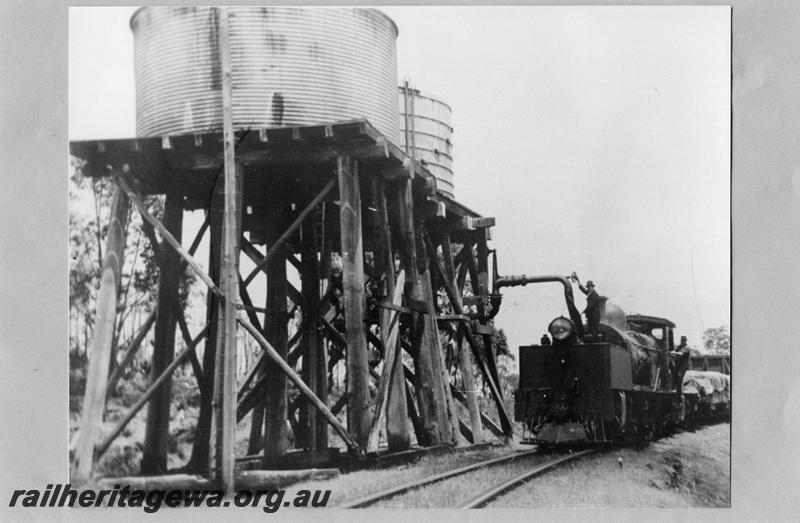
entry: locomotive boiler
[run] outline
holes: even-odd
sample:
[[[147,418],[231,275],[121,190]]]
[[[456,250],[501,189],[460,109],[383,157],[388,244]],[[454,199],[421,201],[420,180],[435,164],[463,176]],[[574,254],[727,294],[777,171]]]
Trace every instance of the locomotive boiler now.
[[[681,388],[682,370],[670,353],[674,349],[673,332],[675,325],[671,321],[653,316],[626,315],[621,308],[609,302],[603,302],[598,333],[589,334],[574,303],[571,283],[568,277],[554,276],[531,277],[523,276],[498,277],[495,273],[495,293],[502,287],[552,282],[562,284],[569,317],[557,317],[549,323],[548,332],[537,345],[519,347],[519,386],[514,395],[514,419],[523,423],[531,442],[542,445],[631,441],[646,441],[671,430],[683,418]],[[495,308],[499,308],[500,294],[494,294]]]

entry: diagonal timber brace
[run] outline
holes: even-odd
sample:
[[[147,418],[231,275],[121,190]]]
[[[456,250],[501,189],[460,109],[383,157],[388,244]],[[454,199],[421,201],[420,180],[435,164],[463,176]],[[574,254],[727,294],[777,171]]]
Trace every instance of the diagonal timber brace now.
[[[177,367],[185,361],[204,337],[208,329],[207,325],[194,339],[191,344],[178,355],[154,382],[150,386],[130,409],[126,415],[103,441],[96,447],[96,457],[100,457],[107,450],[110,445],[139,411],[171,376]]]
[[[164,239],[183,259],[195,272],[214,294],[224,299],[222,291],[216,286],[211,278],[202,269],[189,252],[187,252],[161,222],[150,214],[140,198],[130,187],[123,177],[120,173],[114,172],[113,179],[137,208],[145,220],[158,229]]]
[[[116,389],[117,384],[125,370],[130,364],[135,356],[144,339],[156,320],[156,310],[153,310],[134,336],[129,343],[126,344],[126,351],[122,361],[116,366],[108,382],[106,393],[107,396],[111,395]]]
[[[310,389],[303,381],[301,377],[284,361],[273,347],[249,321],[240,314],[237,321],[245,328],[262,347],[267,355],[280,369],[298,388],[322,414],[329,423],[345,442],[350,452],[359,457],[363,457],[363,451],[358,444],[339,421],[327,407]]]
[[[504,405],[498,383],[486,362],[482,357],[481,352],[472,334],[471,329],[461,322],[457,324],[469,344],[485,380],[488,383],[496,404],[502,427],[505,433],[510,435],[512,430],[512,426]],[[463,314],[463,310],[458,299],[458,294],[456,289],[451,280],[448,279],[445,271],[438,259],[434,259],[433,267],[440,273],[445,284],[445,290],[456,314]],[[490,356],[490,349],[484,347],[487,360]]]
[[[287,229],[274,243],[263,258],[244,280],[244,284],[248,285],[255,277],[269,262],[274,255],[292,234],[294,234],[306,218],[327,196],[336,185],[337,179],[334,177],[328,182],[320,192],[301,212],[291,225]]]

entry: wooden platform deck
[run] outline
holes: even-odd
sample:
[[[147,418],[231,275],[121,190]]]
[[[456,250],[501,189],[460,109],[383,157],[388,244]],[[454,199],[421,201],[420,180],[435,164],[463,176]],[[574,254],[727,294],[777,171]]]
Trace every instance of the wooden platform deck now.
[[[365,119],[319,125],[241,130],[235,133],[237,161],[245,165],[245,195],[258,193],[252,189],[266,187],[275,190],[290,188],[293,193],[301,192],[316,193],[332,173],[337,156],[350,156],[358,160],[362,175],[376,175],[388,180],[415,177],[415,188],[425,191],[432,201],[442,201],[449,212],[462,216],[479,217],[478,213],[437,191],[434,177],[421,161],[413,162],[407,154],[383,135]],[[91,177],[109,176],[114,168],[127,173],[138,182],[142,195],[163,194],[176,184],[186,187],[185,210],[206,208],[208,201],[202,197],[208,194],[221,175],[223,167],[223,133],[215,132],[155,137],[76,141],[70,142],[70,154],[85,161],[84,174]]]
[[[235,132],[237,162],[243,164],[243,232],[251,233],[251,242],[260,244],[267,213],[266,205],[267,195],[274,201],[276,196],[286,202],[286,214],[291,214],[313,198],[336,175],[336,157],[349,156],[358,162],[363,195],[367,194],[371,176],[378,176],[389,182],[411,178],[417,212],[421,215],[445,217],[450,224],[458,222],[470,230],[473,219],[481,219],[480,214],[437,190],[435,177],[425,168],[424,162],[415,162],[396,145],[392,143],[365,119],[310,126],[244,130]],[[183,194],[183,209],[189,211],[208,208],[216,184],[222,183],[223,163],[223,139],[221,131],[158,137],[76,141],[70,143],[70,153],[85,162],[83,169],[84,175],[91,177],[111,176],[112,171],[123,172],[134,182],[136,190],[143,196],[179,192]],[[334,227],[330,232],[337,233],[337,220],[329,220]],[[329,201],[336,202],[336,197],[328,197]]]

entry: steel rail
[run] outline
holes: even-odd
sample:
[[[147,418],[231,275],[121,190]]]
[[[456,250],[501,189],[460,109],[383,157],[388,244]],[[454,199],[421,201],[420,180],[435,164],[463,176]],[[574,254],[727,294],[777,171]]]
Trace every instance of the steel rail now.
[[[479,508],[485,505],[507,491],[523,483],[529,479],[539,476],[568,462],[597,452],[600,449],[588,449],[569,455],[560,457],[549,462],[545,463],[523,473],[510,480],[498,485],[459,507],[464,509]]]
[[[339,505],[337,508],[354,508],[365,507],[383,499],[387,499],[414,489],[482,468],[538,454],[538,450],[532,450],[502,457],[483,461],[417,480],[412,481],[399,486],[383,490],[353,501]]]

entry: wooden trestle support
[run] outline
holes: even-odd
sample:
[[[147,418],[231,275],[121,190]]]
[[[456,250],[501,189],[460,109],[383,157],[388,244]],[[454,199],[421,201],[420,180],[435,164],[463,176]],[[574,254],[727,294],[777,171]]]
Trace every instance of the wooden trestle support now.
[[[356,460],[377,452],[383,439],[392,453],[409,449],[414,440],[422,447],[484,441],[484,428],[504,441],[512,436],[511,423],[504,406],[491,343],[492,336],[487,233],[495,222],[436,192],[434,177],[362,119],[326,125],[233,132],[230,111],[223,111],[224,133],[214,133],[71,143],[71,153],[85,161],[84,175],[112,178],[116,185],[97,307],[97,316],[80,427],[74,448],[72,482],[89,480],[97,461],[145,403],[148,407],[141,473],[151,475],[166,474],[172,373],[179,365],[192,364],[201,400],[191,459],[183,471],[205,475],[230,492],[236,481],[235,426],[248,416],[251,422],[248,454],[261,454],[261,468],[282,468],[290,446],[290,426],[295,447],[312,453],[329,449],[329,424]],[[124,254],[127,215],[130,204],[141,214],[160,269],[157,308],[127,347],[127,354],[109,376],[117,298]],[[110,433],[99,434],[106,401],[153,323],[155,330],[151,385]],[[192,270],[207,287],[207,325],[198,333],[191,333],[178,302],[178,283],[185,270]],[[246,376],[236,377],[237,323],[262,347],[262,354]],[[181,245],[183,211],[205,209],[206,220],[188,250]],[[346,363],[346,392],[330,400],[329,374],[341,359]],[[478,408],[474,370],[477,366],[500,424]],[[163,217],[150,216],[142,199],[149,195],[166,195]],[[204,234],[209,233],[209,269],[207,274],[193,257]],[[263,308],[253,304],[249,290],[266,275],[266,302]],[[229,110],[230,72],[223,55],[223,106]],[[240,252],[256,265],[249,274],[239,274]],[[297,316],[303,321],[290,339],[288,321]],[[175,355],[176,325],[186,347]],[[286,277],[289,269],[299,274],[300,290]],[[341,260],[341,270],[332,265],[335,252]],[[201,343],[204,348],[201,362],[194,351]],[[346,424],[336,416],[346,408]]]
[[[356,458],[377,452],[382,439],[390,452],[408,450],[414,440],[422,446],[484,441],[484,429],[503,439],[511,435],[511,424],[502,401],[491,342],[487,231],[494,223],[434,191],[431,176],[363,121],[320,126],[236,133],[237,153],[230,189],[216,174],[225,164],[217,134],[103,142],[73,142],[72,153],[84,159],[88,176],[111,176],[117,184],[102,284],[81,427],[75,450],[73,482],[89,477],[94,463],[142,406],[149,405],[141,473],[166,474],[171,374],[179,365],[192,363],[202,400],[189,472],[209,475],[230,488],[234,472],[233,437],[235,424],[251,416],[249,454],[261,453],[263,468],[281,467],[290,445],[290,427],[296,447],[313,452],[329,448],[328,424],[332,426]],[[144,222],[160,233],[161,242],[148,226],[160,269],[157,309],[129,346],[127,354],[108,378],[114,313],[129,201],[143,216]],[[101,439],[98,430],[107,394],[113,389],[148,327],[156,323],[151,386],[112,432]],[[178,281],[185,270],[193,270],[208,288],[206,328],[191,334],[178,304]],[[229,324],[231,315],[265,350],[246,376],[235,377],[235,366],[225,356],[235,357],[236,330]],[[204,208],[208,218],[187,251],[180,243],[183,210]],[[329,401],[329,373],[342,358],[346,364],[346,392]],[[476,392],[475,366],[496,407],[491,415],[479,410]],[[163,218],[151,217],[141,199],[152,194],[167,195]],[[206,231],[210,237],[209,275],[192,257]],[[261,273],[266,274],[266,305],[259,308],[249,296]],[[248,274],[237,273],[239,251],[256,267]],[[303,320],[290,339],[287,325],[290,317]],[[175,356],[176,326],[187,348]],[[299,274],[300,290],[286,276],[291,270]],[[341,270],[332,269],[332,253],[341,257]],[[202,343],[205,348],[201,363],[193,351]],[[289,388],[299,390],[300,396],[292,402]],[[335,416],[346,409],[346,425]]]

